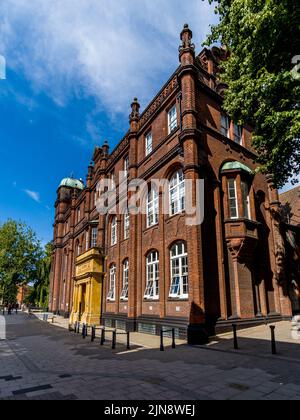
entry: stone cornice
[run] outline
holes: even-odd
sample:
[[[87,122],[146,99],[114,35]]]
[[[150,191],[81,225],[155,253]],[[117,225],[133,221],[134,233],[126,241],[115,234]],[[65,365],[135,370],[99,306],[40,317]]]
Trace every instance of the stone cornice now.
[[[146,109],[141,115],[139,120],[138,127],[139,133],[141,132],[146,124],[148,124],[161,108],[174,92],[176,92],[179,88],[178,78],[177,75],[179,67],[153,100]]]
[[[183,75],[187,73],[197,74],[198,70],[198,68],[193,64],[188,64],[181,67],[180,68],[178,72],[178,77],[179,79],[182,78]]]
[[[185,140],[190,139],[196,138],[202,135],[202,131],[198,129],[185,129],[180,133],[179,138],[180,142],[183,143],[184,143]]]
[[[209,133],[215,138],[231,148],[241,153],[247,157],[253,160],[255,160],[259,157],[255,154],[255,152],[248,149],[242,145],[239,144],[228,138],[223,135],[219,131],[200,122],[198,122],[200,128],[202,133],[207,132]]]

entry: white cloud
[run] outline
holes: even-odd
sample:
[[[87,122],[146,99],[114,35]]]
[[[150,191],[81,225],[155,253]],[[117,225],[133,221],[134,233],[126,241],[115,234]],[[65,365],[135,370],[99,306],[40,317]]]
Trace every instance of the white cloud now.
[[[26,189],[24,190],[23,190],[31,199],[38,203],[40,203],[40,194],[37,192]]]
[[[0,53],[6,56],[7,65],[24,74],[37,92],[44,91],[60,105],[65,105],[72,96],[91,95],[97,99],[97,105],[112,114],[118,112],[127,113],[132,98],[137,95],[144,106],[159,87],[158,82],[162,77],[168,77],[170,72],[176,68],[178,61],[179,34],[186,20],[194,31],[195,42],[200,51],[201,44],[209,30],[209,24],[215,21],[213,7],[209,6],[208,1],[191,0],[187,3],[180,0],[90,0],[5,0],[1,5],[0,30]]]

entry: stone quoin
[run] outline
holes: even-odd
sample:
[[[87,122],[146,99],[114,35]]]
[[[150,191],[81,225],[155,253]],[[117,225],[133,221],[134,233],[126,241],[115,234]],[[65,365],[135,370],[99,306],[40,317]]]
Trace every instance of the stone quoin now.
[[[179,52],[180,65],[142,114],[137,98],[133,100],[129,131],[111,153],[107,142],[101,147],[96,147],[88,171],[86,183],[72,178],[64,179],[57,191],[56,211],[54,227],[54,247],[51,279],[50,310],[71,317],[71,321],[91,322],[130,331],[158,334],[162,328],[175,328],[177,336],[187,337],[190,343],[204,343],[212,333],[230,330],[233,322],[249,327],[264,322],[266,317],[275,321],[292,316],[291,300],[289,294],[279,283],[280,261],[278,257],[278,230],[273,215],[280,206],[278,193],[272,183],[272,178],[257,172],[256,155],[251,145],[251,126],[240,127],[222,111],[223,97],[226,86],[219,81],[219,64],[228,54],[221,48],[204,49],[197,57],[190,28],[186,24],[182,31]],[[150,185],[145,198],[146,214],[127,214],[105,215],[99,214],[96,207],[98,182],[106,177],[113,180],[119,202],[120,182],[117,175],[125,170],[127,182],[142,178]],[[193,185],[192,197],[195,197],[196,183],[200,178],[205,180],[205,218],[201,225],[187,225],[184,198],[186,181]],[[151,179],[170,179],[170,192],[150,191]],[[169,200],[169,211],[166,215],[161,211],[163,200]]]

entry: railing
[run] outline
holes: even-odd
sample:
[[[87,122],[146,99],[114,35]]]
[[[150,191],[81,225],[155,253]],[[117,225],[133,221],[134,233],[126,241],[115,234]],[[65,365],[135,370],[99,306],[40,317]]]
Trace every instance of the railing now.
[[[172,349],[174,349],[176,348],[175,335],[175,328],[171,328],[173,329],[167,330],[161,329],[160,336],[160,351],[165,351],[164,340],[164,334],[167,333],[172,333]]]
[[[97,337],[97,330],[101,331],[100,336],[100,345],[103,346],[106,341],[106,334],[112,334],[112,350],[116,350],[117,340],[117,335],[126,335],[127,339],[126,346],[127,350],[131,350],[130,341],[130,332],[119,332],[115,329],[108,329],[105,327],[90,326],[86,324],[82,324],[79,322],[75,322],[74,328],[69,324],[69,330],[70,332],[74,331],[77,334],[81,334],[83,339],[89,336],[89,331],[90,329],[91,342],[95,341]]]

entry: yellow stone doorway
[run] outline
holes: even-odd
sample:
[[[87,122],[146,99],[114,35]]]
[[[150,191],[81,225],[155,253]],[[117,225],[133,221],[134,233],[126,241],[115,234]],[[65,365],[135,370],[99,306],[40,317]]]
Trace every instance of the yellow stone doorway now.
[[[103,274],[103,257],[97,249],[92,249],[87,252],[79,256],[76,260],[76,276],[74,281],[73,300],[73,306],[70,321],[72,324],[79,321],[88,325],[99,325],[102,311],[102,296]]]

